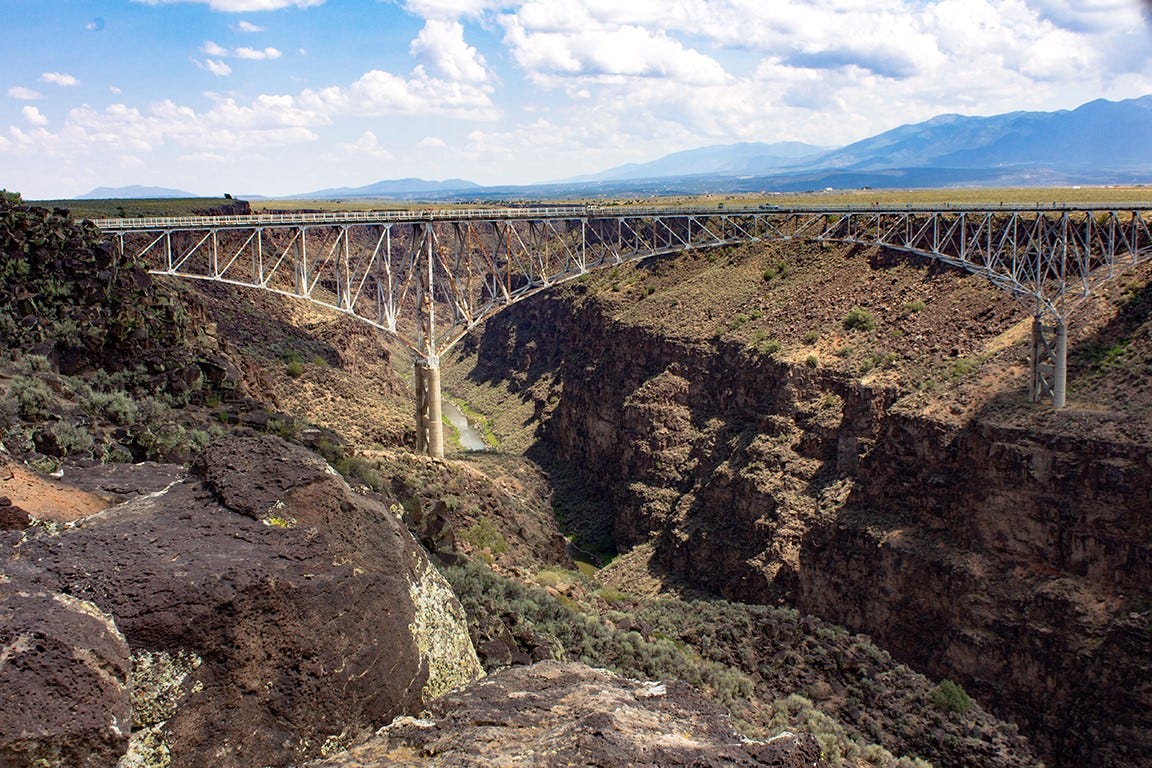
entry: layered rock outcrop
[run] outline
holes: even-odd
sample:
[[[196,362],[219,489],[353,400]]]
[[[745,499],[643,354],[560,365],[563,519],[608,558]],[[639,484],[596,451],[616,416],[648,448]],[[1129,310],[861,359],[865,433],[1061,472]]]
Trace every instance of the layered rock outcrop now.
[[[542,299],[492,322],[480,343],[474,378],[493,381],[504,368],[512,390],[537,399],[538,455],[556,458],[614,510],[613,537],[623,549],[651,540],[656,561],[670,572],[732,600],[786,603],[875,637],[881,645],[928,674],[960,680],[988,708],[1015,720],[1054,766],[1135,766],[1152,759],[1152,676],[1148,664],[1150,617],[1147,605],[1152,536],[1146,513],[1152,496],[1152,446],[1136,431],[1116,429],[1116,419],[1090,412],[1014,421],[993,408],[965,414],[963,407],[921,408],[901,400],[901,390],[836,368],[752,352],[745,344],[659,331],[650,323],[628,322],[613,300],[582,296],[579,288],[563,298]],[[976,339],[980,323],[1003,312],[998,303],[955,307],[965,338]],[[975,341],[951,354],[974,354]],[[532,383],[549,379],[543,398]],[[1117,685],[1118,670],[1127,670],[1128,683]]]
[[[56,534],[31,529],[5,550],[0,566],[12,583],[86,599],[114,618],[133,654],[133,751],[123,765],[237,766],[285,765],[334,750],[402,713],[417,711],[424,701],[481,674],[458,603],[405,529],[383,503],[356,495],[321,459],[303,449],[267,435],[226,439],[208,449],[190,475],[80,521]]]
[[[1142,608],[1152,562],[1152,486],[1146,469],[1152,465],[1152,446],[1012,426],[979,419],[958,430],[898,412],[887,416],[860,470],[858,484],[833,525],[812,531],[804,546],[804,564],[797,600],[808,610],[869,632],[898,657],[940,674],[964,670],[968,690],[1021,724],[1056,765],[1137,766],[1152,756],[1151,720],[1146,685],[1152,681],[1152,614]]]

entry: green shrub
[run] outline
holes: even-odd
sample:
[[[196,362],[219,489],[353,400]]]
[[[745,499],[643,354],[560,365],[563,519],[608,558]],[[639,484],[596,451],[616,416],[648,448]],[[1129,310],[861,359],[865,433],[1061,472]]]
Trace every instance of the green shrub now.
[[[51,370],[51,363],[45,355],[29,354],[22,357],[19,366],[22,371],[29,373],[46,372]]]
[[[91,433],[84,427],[71,422],[61,421],[53,425],[51,432],[55,438],[58,446],[66,456],[84,455],[91,456],[95,442]]]
[[[9,397],[0,398],[0,430],[6,431],[16,425],[19,420],[19,403],[15,398]]]
[[[630,599],[628,595],[618,589],[611,587],[603,587],[595,592],[596,595],[607,602],[612,603],[626,602]]]
[[[806,357],[805,364],[810,368],[816,368],[819,364],[819,360],[817,356],[813,354],[811,354]]]
[[[866,310],[858,306],[854,306],[847,314],[843,322],[843,327],[847,330],[855,330],[870,331],[875,328],[875,322],[871,314]]]
[[[949,375],[953,378],[958,378],[966,376],[976,370],[980,366],[980,361],[976,358],[961,358],[953,363],[949,370]]]
[[[109,442],[103,448],[100,460],[102,464],[123,463],[132,463],[134,458],[131,452],[123,446],[117,443]]]
[[[568,570],[551,567],[540,570],[536,575],[536,583],[543,587],[557,587],[563,585],[579,582],[581,578],[578,573]]]
[[[317,443],[314,450],[331,465],[336,468],[338,463],[346,459],[346,453],[343,446],[332,442],[326,438],[322,438]]]
[[[303,360],[300,354],[293,350],[289,350],[282,355],[282,359],[285,365],[286,374],[290,377],[297,378],[303,374]]]
[[[1111,345],[1100,345],[1089,349],[1088,356],[1090,362],[1094,368],[1101,372],[1107,372],[1123,364],[1131,355],[1130,345],[1132,340],[1125,339]]]
[[[867,356],[860,362],[860,373],[863,374],[875,369],[889,369],[895,366],[898,356],[894,353],[875,353]]]
[[[90,391],[85,398],[85,408],[90,414],[104,417],[118,425],[125,426],[132,426],[140,416],[139,408],[133,399],[126,393],[122,391],[103,392],[99,391]]]
[[[505,553],[508,549],[507,542],[492,522],[482,516],[477,523],[459,532],[459,539],[479,551],[486,551],[493,555]]]
[[[963,715],[972,707],[972,700],[960,686],[949,679],[944,679],[931,692],[929,697],[932,704],[941,710]]]
[[[379,492],[383,490],[385,484],[374,463],[362,457],[352,456],[342,462],[339,471],[344,470],[341,474],[350,480],[363,485],[374,491]]]
[[[902,306],[902,314],[906,316],[915,313],[923,311],[926,307],[925,303],[918,299],[905,302]]]
[[[806,345],[810,346],[816,344],[820,338],[820,333],[814,330],[810,330],[804,334],[802,341]]]
[[[51,412],[50,408],[55,399],[52,391],[43,380],[35,378],[16,377],[12,382],[9,393],[11,397],[15,399],[19,416],[30,421],[47,419]]]
[[[298,437],[300,428],[298,423],[293,418],[278,418],[272,417],[267,420],[264,430],[266,433],[276,435],[286,440],[292,441]]]

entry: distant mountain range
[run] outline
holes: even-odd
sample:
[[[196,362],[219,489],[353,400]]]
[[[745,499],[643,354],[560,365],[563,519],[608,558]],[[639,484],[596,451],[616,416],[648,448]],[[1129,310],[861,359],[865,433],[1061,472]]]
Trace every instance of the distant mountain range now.
[[[407,178],[395,180],[384,180],[364,186],[352,188],[344,187],[319,190],[314,192],[293,195],[286,199],[329,199],[351,197],[357,197],[407,199],[424,195],[440,195],[446,193],[455,193],[481,189],[480,185],[462,179],[452,179],[441,181],[432,181],[416,178]]]
[[[85,194],[75,198],[81,200],[115,199],[145,199],[168,198],[194,198],[198,196],[184,191],[161,187],[133,185],[118,188],[104,187],[98,187]]]
[[[1074,109],[1054,112],[1016,112],[988,117],[944,115],[916,124],[905,125],[841,148],[819,147],[799,142],[747,143],[711,146],[674,153],[650,162],[625,165],[561,181],[523,186],[483,187],[467,180],[429,181],[415,178],[380,181],[366,186],[333,188],[295,195],[289,199],[337,199],[360,198],[445,200],[552,199],[643,195],[823,190],[827,188],[915,188],[961,186],[1024,186],[1152,183],[1152,95],[1116,102],[1099,99]],[[80,199],[107,197],[189,197],[188,193],[147,187],[94,190]]]
[[[661,178],[707,173],[717,175],[764,175],[796,164],[804,159],[820,155],[831,149],[798,142],[781,142],[777,143],[745,143],[711,146],[674,153],[649,163],[624,165],[595,174],[580,176],[565,181],[569,183],[581,183]]]
[[[904,126],[807,160],[799,165],[803,169],[877,170],[902,168],[980,169],[1033,167],[1071,175],[1152,169],[1152,95],[1119,102],[1097,100],[1070,111],[1046,112],[1017,112],[982,118],[945,114],[917,124]]]
[[[1119,102],[1096,100],[1069,112],[1017,112],[988,117],[942,115],[921,123],[905,125],[838,149],[824,149],[800,143],[724,145],[676,153],[649,163],[628,165],[568,181],[585,186],[630,182],[640,191],[750,191],[759,190],[802,191],[807,189],[877,187],[923,187],[977,185],[999,186],[1152,182],[1152,95]]]

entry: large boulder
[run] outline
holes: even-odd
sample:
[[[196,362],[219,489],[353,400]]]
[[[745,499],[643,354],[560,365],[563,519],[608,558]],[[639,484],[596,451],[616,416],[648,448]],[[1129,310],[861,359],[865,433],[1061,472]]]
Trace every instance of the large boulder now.
[[[678,766],[773,766],[777,768],[810,768],[827,765],[814,738],[784,733],[769,741],[748,741],[735,732],[726,711],[683,682],[638,682],[576,663],[548,661],[531,666],[509,668],[435,701],[421,718],[402,717],[350,751],[308,765],[312,768],[380,768],[384,766],[417,764],[431,768],[492,766],[629,766],[671,768]]]
[[[68,766],[72,768],[105,768],[114,764],[127,747],[131,724],[128,646],[111,618],[91,604],[63,594],[26,589],[0,579],[0,765],[10,768],[41,766]]]
[[[286,765],[333,750],[399,715],[417,710],[425,700],[481,675],[458,602],[402,525],[383,503],[358,496],[316,455],[273,436],[230,437],[209,448],[190,475],[152,493],[133,497],[56,535],[29,534],[4,565],[13,578],[87,599],[114,617],[132,649],[135,669],[133,753],[123,765],[147,765],[169,759],[173,765],[212,768]]]

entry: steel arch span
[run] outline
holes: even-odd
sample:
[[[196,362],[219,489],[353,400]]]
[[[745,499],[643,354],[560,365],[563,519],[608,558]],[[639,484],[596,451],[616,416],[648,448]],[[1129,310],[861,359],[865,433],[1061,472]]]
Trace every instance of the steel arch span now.
[[[1017,297],[1034,315],[1031,399],[1050,397],[1058,408],[1065,403],[1067,317],[1101,284],[1125,269],[1152,258],[1152,206],[947,208],[841,207],[697,209],[573,206],[105,220],[94,221],[123,254],[141,259],[153,273],[253,287],[309,301],[355,317],[390,333],[415,354],[417,375],[418,450],[443,455],[440,418],[439,359],[480,323],[508,306],[591,271],[669,253],[762,241],[815,240],[877,245],[919,254],[984,276]]]

